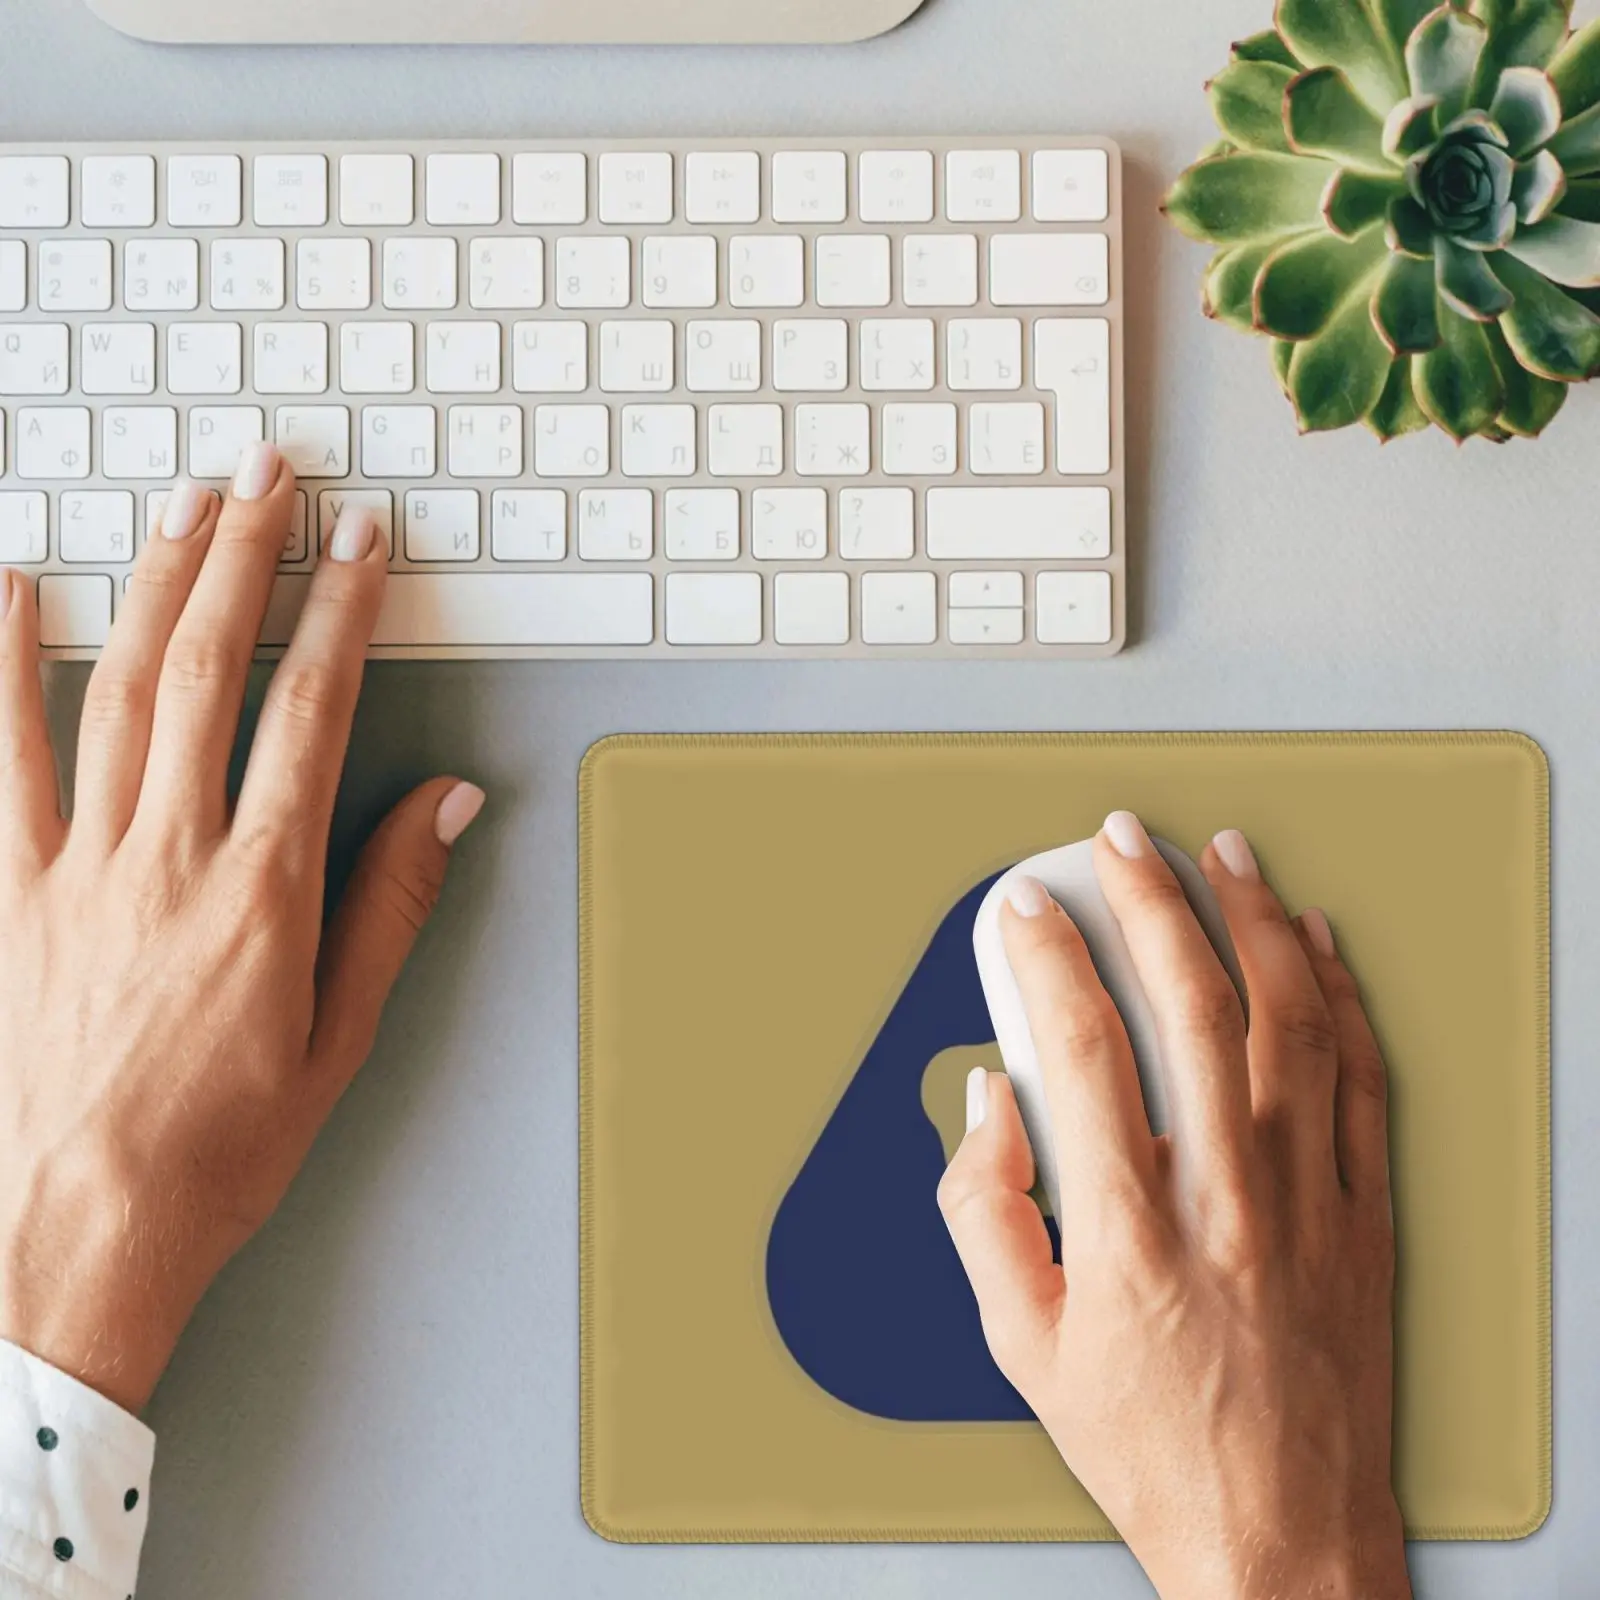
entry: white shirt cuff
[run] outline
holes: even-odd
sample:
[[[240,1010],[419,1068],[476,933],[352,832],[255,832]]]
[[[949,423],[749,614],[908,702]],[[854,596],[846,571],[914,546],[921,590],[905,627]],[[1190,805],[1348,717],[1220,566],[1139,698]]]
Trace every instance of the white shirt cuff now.
[[[0,1339],[0,1600],[128,1600],[134,1593],[147,1516],[155,1437],[149,1428],[109,1400],[18,1347]]]

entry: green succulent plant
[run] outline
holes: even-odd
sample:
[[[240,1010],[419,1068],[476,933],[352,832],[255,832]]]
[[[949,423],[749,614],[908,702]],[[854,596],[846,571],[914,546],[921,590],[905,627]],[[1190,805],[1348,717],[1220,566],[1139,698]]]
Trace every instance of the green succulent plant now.
[[[1203,281],[1206,314],[1271,339],[1272,365],[1306,432],[1363,422],[1384,441],[1435,424],[1456,439],[1538,435],[1560,409],[1570,385],[1600,373],[1600,20],[1572,32],[1569,0],[1471,0],[1470,6],[1419,0],[1278,0],[1274,28],[1235,44],[1229,64],[1207,86],[1222,140],[1179,177],[1163,207],[1183,232],[1218,247]]]

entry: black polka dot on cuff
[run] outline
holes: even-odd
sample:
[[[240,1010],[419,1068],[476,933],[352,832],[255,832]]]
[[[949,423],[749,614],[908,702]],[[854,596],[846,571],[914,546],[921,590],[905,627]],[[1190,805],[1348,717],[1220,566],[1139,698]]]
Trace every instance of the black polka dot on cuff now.
[[[59,1445],[59,1436],[54,1429],[47,1427],[42,1427],[37,1431],[36,1438],[37,1443],[43,1451],[53,1451]]]
[[[123,1504],[126,1512],[133,1512],[139,1501],[139,1491],[135,1488],[129,1488],[125,1494]]]
[[[74,1553],[74,1547],[71,1541],[64,1537],[59,1537],[54,1541],[53,1548],[56,1559],[62,1562],[70,1561]]]

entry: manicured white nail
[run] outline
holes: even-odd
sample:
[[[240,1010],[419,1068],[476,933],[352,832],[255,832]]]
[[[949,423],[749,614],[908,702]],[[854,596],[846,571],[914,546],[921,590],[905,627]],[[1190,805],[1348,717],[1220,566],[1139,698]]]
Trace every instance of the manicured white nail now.
[[[348,504],[338,517],[329,545],[329,555],[333,560],[341,562],[355,562],[364,559],[371,549],[377,529],[375,521],[368,509]]]
[[[1228,872],[1235,878],[1249,882],[1260,882],[1260,874],[1256,859],[1248,842],[1242,833],[1233,828],[1217,833],[1212,842],[1214,850]]]
[[[196,532],[204,519],[209,506],[210,494],[186,478],[174,484],[162,509],[159,527],[161,535],[169,541],[183,540]]]
[[[1041,915],[1049,909],[1053,903],[1048,891],[1040,881],[1032,876],[1022,875],[1012,880],[1007,890],[1007,900],[1014,912],[1022,917],[1031,918]]]
[[[281,458],[275,447],[266,441],[257,441],[246,446],[240,456],[232,486],[233,497],[242,500],[260,500],[270,493],[277,480]]]
[[[486,797],[483,789],[464,781],[456,784],[442,799],[435,813],[434,830],[438,841],[448,848],[455,843],[480,812]]]
[[[1142,823],[1136,815],[1126,810],[1118,810],[1108,815],[1104,821],[1102,831],[1118,854],[1127,859],[1137,859],[1151,853],[1152,847],[1149,837]]]
[[[1337,954],[1332,930],[1325,914],[1320,908],[1309,908],[1301,914],[1300,920],[1314,948],[1325,957],[1333,957]]]
[[[989,1072],[982,1067],[975,1067],[969,1073],[966,1084],[966,1131],[970,1134],[984,1121],[987,1109]]]
[[[17,585],[21,580],[17,574],[9,570],[0,570],[0,620],[4,619],[10,612]]]

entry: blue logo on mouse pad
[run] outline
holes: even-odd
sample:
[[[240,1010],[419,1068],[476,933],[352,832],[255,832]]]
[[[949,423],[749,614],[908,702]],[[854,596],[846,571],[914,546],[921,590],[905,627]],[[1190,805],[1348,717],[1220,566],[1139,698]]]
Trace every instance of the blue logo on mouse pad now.
[[[799,1366],[823,1389],[854,1408],[895,1421],[1031,1421],[1033,1414],[988,1355],[974,1297],[938,1209],[935,1192],[946,1162],[941,1137],[924,1108],[924,1077],[935,1058],[954,1047],[991,1045],[994,1037],[973,954],[972,925],[993,876],[969,891],[946,915],[777,1211],[767,1247],[767,1292],[778,1330]]]

